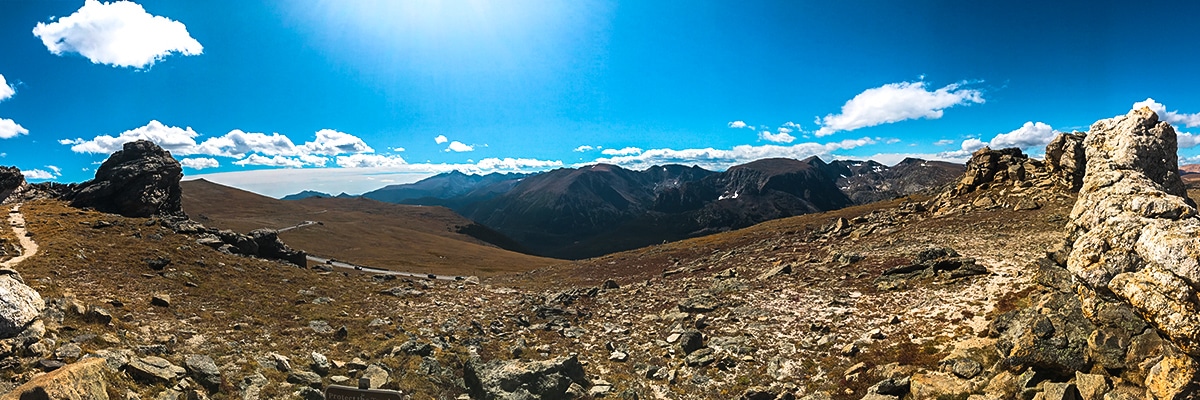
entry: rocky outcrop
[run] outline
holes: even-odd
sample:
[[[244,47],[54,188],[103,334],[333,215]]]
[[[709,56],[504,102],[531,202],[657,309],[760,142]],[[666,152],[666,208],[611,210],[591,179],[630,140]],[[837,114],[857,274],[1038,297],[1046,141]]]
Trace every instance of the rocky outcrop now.
[[[542,361],[508,361],[496,360],[486,363],[468,363],[464,375],[464,380],[472,398],[488,400],[497,399],[559,399],[573,397],[566,394],[574,386],[578,386],[577,391],[589,386],[582,365],[575,356],[571,356]]]
[[[64,366],[54,371],[38,377],[24,384],[1,397],[0,400],[39,399],[89,400],[109,400],[107,382],[112,372],[103,358],[90,358],[82,361]]]
[[[1060,133],[1048,144],[1045,150],[1045,158],[1044,163],[1047,171],[1051,174],[1052,178],[1057,185],[1072,191],[1077,191],[1082,187],[1086,163],[1086,156],[1083,143],[1086,134],[1075,132],[1077,133]]]
[[[131,217],[163,216],[167,217],[186,218],[181,206],[181,190],[179,184],[182,177],[181,165],[165,150],[150,141],[139,140],[123,144],[123,149],[116,152],[98,168],[94,179],[80,185],[71,196],[71,205],[75,207],[91,207],[103,212],[113,213]]]
[[[966,165],[966,171],[952,192],[955,196],[969,193],[1001,183],[1012,183],[1026,181],[1027,175],[1042,168],[1041,162],[1030,158],[1017,148],[1009,148],[993,150],[987,146],[973,153],[971,158]]]
[[[13,193],[22,188],[25,184],[24,177],[19,169],[15,167],[8,167],[0,166],[0,202],[2,202],[6,199]]]
[[[1094,319],[1112,302],[1122,302],[1129,305],[1173,343],[1192,356],[1200,356],[1200,304],[1196,299],[1196,287],[1200,287],[1200,222],[1195,205],[1187,196],[1178,172],[1176,134],[1171,125],[1160,121],[1153,111],[1143,108],[1122,116],[1095,122],[1084,143],[1087,158],[1086,171],[1078,199],[1072,211],[1068,231],[1074,241],[1066,264],[1081,284],[1080,291],[1084,312]]]
[[[45,308],[45,304],[38,292],[21,282],[12,275],[6,274],[0,276],[0,338],[7,338],[20,334],[41,312]]]
[[[255,230],[247,234],[242,234],[229,230],[218,230],[206,227],[193,221],[188,220],[180,223],[171,224],[177,232],[186,233],[199,233],[201,237],[197,240],[198,244],[205,245],[227,253],[285,261],[301,267],[307,266],[307,252],[293,249],[278,238],[278,231],[264,228]]]

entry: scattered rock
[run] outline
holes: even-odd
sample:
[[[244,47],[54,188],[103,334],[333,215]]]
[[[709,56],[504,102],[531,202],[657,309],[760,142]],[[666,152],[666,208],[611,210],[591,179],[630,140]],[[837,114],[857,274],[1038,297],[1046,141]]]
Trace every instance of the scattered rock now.
[[[681,312],[688,313],[703,313],[715,311],[720,306],[720,302],[713,296],[704,295],[700,296],[690,297],[680,302],[678,308]]]
[[[366,367],[359,378],[368,380],[369,384],[369,388],[373,389],[380,388],[388,382],[389,378],[389,373],[379,366],[374,364]]]
[[[131,360],[126,366],[126,369],[134,379],[152,384],[173,384],[175,380],[182,377],[186,373],[185,369],[172,364],[168,361],[159,357],[152,356]]]
[[[717,360],[716,352],[710,348],[702,348],[688,354],[685,360],[686,364],[691,367],[701,367],[711,364]]]
[[[703,338],[703,334],[697,330],[688,330],[679,335],[680,348],[684,351],[685,354],[689,354],[704,347]]]
[[[1195,383],[1198,371],[1198,365],[1192,358],[1182,354],[1171,354],[1166,356],[1151,369],[1145,381],[1146,390],[1157,399],[1179,399],[1184,395],[1200,390]]]
[[[102,400],[109,399],[107,382],[112,372],[104,360],[99,358],[91,358],[67,365],[35,378],[0,397],[0,400],[43,399]]]
[[[311,354],[311,359],[312,361],[310,365],[311,370],[316,373],[323,376],[328,374],[332,366],[327,357],[320,353],[314,351]]]
[[[972,359],[966,358],[961,358],[954,361],[952,369],[953,373],[960,378],[967,379],[971,379],[979,375],[982,371],[982,365],[978,362]]]
[[[221,372],[210,356],[193,354],[185,357],[184,362],[184,366],[190,376],[210,391],[216,392],[222,383]]]
[[[315,389],[319,389],[323,387],[322,379],[317,373],[306,371],[293,371],[287,375],[286,381],[290,383],[307,386]],[[386,382],[386,375],[383,381]],[[367,377],[365,373],[363,377]]]
[[[38,316],[45,307],[45,303],[38,292],[18,280],[11,275],[0,275],[0,338],[6,338],[18,335]]]
[[[481,400],[527,398],[542,399],[551,399],[564,398],[572,384],[577,384],[582,387],[590,386],[582,366],[575,356],[571,356],[542,361],[511,361],[495,360],[482,364],[473,361],[466,365],[463,378],[467,388],[472,398]]]
[[[152,296],[151,305],[162,307],[169,307],[171,302],[170,296],[166,294],[156,294]]]

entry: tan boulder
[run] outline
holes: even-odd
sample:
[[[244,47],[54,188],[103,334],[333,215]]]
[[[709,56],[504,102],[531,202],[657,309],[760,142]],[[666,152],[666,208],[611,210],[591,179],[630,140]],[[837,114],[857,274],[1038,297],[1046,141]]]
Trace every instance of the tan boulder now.
[[[70,364],[49,373],[40,376],[4,395],[0,396],[0,400],[16,400],[32,398],[38,399],[75,400],[104,400],[109,399],[106,382],[107,376],[111,371],[103,358],[89,358],[82,361]]]

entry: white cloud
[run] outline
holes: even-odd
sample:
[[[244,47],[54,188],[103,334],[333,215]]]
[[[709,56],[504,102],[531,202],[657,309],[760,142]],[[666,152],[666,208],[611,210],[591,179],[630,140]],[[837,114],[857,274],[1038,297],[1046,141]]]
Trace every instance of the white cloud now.
[[[469,152],[474,151],[474,147],[463,143],[458,141],[452,141],[444,151],[449,152],[453,151],[454,152]]]
[[[820,138],[841,131],[850,131],[861,128],[919,118],[938,119],[942,117],[945,109],[958,105],[976,103],[985,103],[980,90],[960,88],[966,83],[955,83],[932,91],[928,91],[926,81],[887,84],[877,88],[867,89],[842,105],[841,114],[829,114],[822,118],[818,117],[816,123],[822,126],[814,134]]]
[[[989,142],[989,146],[997,149],[1001,148],[1016,147],[1023,149],[1035,148],[1044,148],[1059,132],[1055,130],[1049,125],[1042,122],[1034,122],[1030,121],[1023,124],[1023,126],[1010,132],[999,134]]]
[[[211,158],[186,158],[179,161],[183,167],[198,170],[209,168],[216,168],[220,166],[218,160]]]
[[[1179,148],[1190,148],[1195,147],[1200,144],[1200,136],[1185,132],[1177,131],[1177,144]]]
[[[173,53],[188,55],[200,55],[204,47],[189,34],[184,24],[165,17],[151,15],[139,4],[127,1],[105,3],[95,0],[86,0],[84,5],[72,14],[49,23],[38,23],[31,33],[37,36],[51,53],[58,55],[65,53],[78,53],[89,59],[92,63],[123,67],[145,68]]]
[[[754,129],[754,127],[746,124],[744,121],[738,120],[737,121],[733,121],[728,123],[727,126],[730,128],[734,128],[739,129],[743,128]]]
[[[46,165],[46,169],[47,168],[52,171],[55,176],[57,176],[61,175],[61,168],[58,167],[53,165]]]
[[[15,95],[15,89],[9,85],[3,75],[0,75],[0,101],[8,99]]]
[[[797,130],[801,130],[802,132],[802,128],[800,124],[790,121],[783,123],[783,127],[791,128]]]
[[[184,155],[191,154],[199,154],[230,157],[242,157],[251,153],[259,153],[272,156],[276,155],[291,156],[303,153],[292,140],[286,136],[276,133],[271,134],[247,132],[235,129],[222,136],[209,138],[198,145],[194,144],[178,151],[172,149],[172,152]]]
[[[305,153],[332,156],[341,154],[364,153],[371,153],[375,151],[370,147],[361,139],[353,135],[329,129],[323,129],[315,133],[316,137],[315,141],[304,143]]]
[[[10,119],[0,118],[0,139],[7,139],[22,135],[28,134],[28,130]]]
[[[788,146],[772,145],[763,145],[759,146],[745,145],[736,146],[731,149],[716,149],[712,148],[675,150],[667,148],[647,150],[637,155],[600,158],[591,163],[578,164],[606,163],[634,169],[644,169],[656,165],[674,164],[697,165],[707,169],[722,170],[732,166],[760,159],[777,157],[801,159],[811,156],[822,156],[828,159],[834,151],[851,149],[877,143],[873,139],[865,137],[858,139],[849,139],[837,142],[825,143],[801,143]]]
[[[182,155],[195,154],[196,143],[194,139],[198,134],[189,127],[183,128],[167,126],[156,120],[152,120],[147,125],[123,132],[115,137],[108,135],[97,136],[89,141],[79,138],[73,140],[63,139],[58,142],[65,145],[72,145],[71,150],[77,153],[107,154],[121,149],[124,143],[140,140],[149,140],[174,153]]]
[[[1173,125],[1186,127],[1190,128],[1200,126],[1200,113],[1187,114],[1176,111],[1167,111],[1166,106],[1158,102],[1151,98],[1147,98],[1146,100],[1134,103],[1131,109],[1139,109],[1143,107],[1148,107],[1159,115],[1160,119]]]
[[[371,154],[353,154],[348,156],[340,156],[336,158],[335,162],[339,167],[348,168],[364,168],[387,167],[398,167],[408,164],[401,156],[390,156]]]
[[[572,151],[577,152],[583,152],[590,151],[596,148],[592,147],[594,146],[586,145],[582,145],[578,147],[577,147]]]
[[[784,128],[779,128],[779,132],[774,134],[765,130],[759,133],[759,138],[770,142],[779,143],[792,143],[796,138],[789,134],[790,129]]]
[[[329,129],[316,132],[315,139],[298,146],[287,136],[276,133],[271,134],[247,132],[235,129],[221,136],[209,138],[200,143],[195,142],[199,134],[190,128],[168,126],[152,119],[147,125],[123,132],[117,136],[103,135],[87,140],[80,138],[59,140],[60,144],[72,146],[70,150],[79,153],[108,154],[121,149],[124,143],[139,140],[150,140],[177,156],[201,155],[240,158],[234,165],[274,165],[292,167],[298,165],[325,166],[329,156],[358,153],[370,153],[375,151],[361,139],[353,135]],[[251,159],[245,157],[251,154],[261,156]]]
[[[620,149],[606,149],[601,152],[603,155],[618,156],[626,156],[639,154],[643,152],[643,149],[635,147],[627,147]]]
[[[438,136],[434,138],[436,144],[441,144],[445,143],[449,141],[447,137],[444,135],[438,135]]]
[[[956,141],[949,139],[943,139],[935,142],[934,143],[935,146],[944,146],[948,145],[956,143],[954,142]]]
[[[22,170],[21,172],[23,176],[27,179],[40,180],[44,180],[53,179],[57,176],[52,173],[52,172],[40,169],[33,169],[29,170]]]

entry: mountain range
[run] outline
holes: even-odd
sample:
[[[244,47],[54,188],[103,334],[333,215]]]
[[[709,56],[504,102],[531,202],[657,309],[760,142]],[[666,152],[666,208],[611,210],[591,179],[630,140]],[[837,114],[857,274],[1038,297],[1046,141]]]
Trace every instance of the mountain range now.
[[[393,185],[362,194],[363,198],[402,204],[443,206],[508,237],[534,254],[557,258],[578,259],[749,226],[767,220],[843,208],[847,206],[894,198],[940,187],[962,175],[964,165],[908,158],[891,167],[872,161],[838,160],[828,164],[816,156],[800,160],[781,158],[764,159],[740,165],[721,172],[680,165],[656,166],[640,171],[604,164],[558,169],[536,174],[504,174],[470,175],[455,171],[441,174],[411,184]],[[303,192],[284,198],[324,197],[317,192]]]

